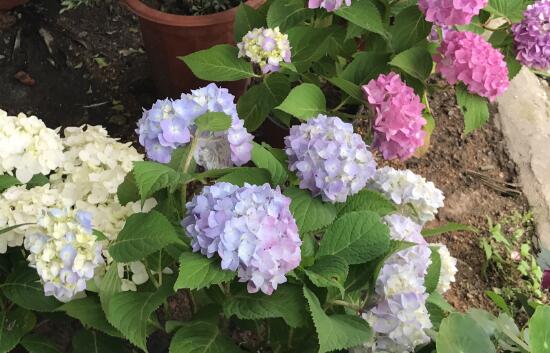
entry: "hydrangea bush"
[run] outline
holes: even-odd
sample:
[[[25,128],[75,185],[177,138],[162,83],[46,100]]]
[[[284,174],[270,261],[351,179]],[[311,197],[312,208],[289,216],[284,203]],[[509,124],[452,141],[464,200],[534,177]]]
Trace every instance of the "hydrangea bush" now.
[[[433,128],[427,97],[430,73],[438,72],[456,87],[458,101],[465,108],[466,131],[477,128],[489,101],[500,95],[518,69],[511,23],[519,22],[525,6],[506,7],[499,1],[388,2],[375,0],[327,1],[268,1],[258,11],[244,5],[238,7],[235,28],[237,47],[221,45],[183,58],[199,78],[218,82],[184,94],[178,99],[161,99],[145,110],[135,129],[145,157],[130,145],[109,137],[101,126],[68,127],[63,131],[47,129],[38,118],[0,114],[0,136],[15,141],[1,150],[0,165],[0,353],[9,352],[19,344],[34,353],[36,341],[46,345],[48,338],[36,335],[35,322],[64,313],[80,322],[85,329],[72,339],[75,353],[94,345],[100,352],[156,351],[155,337],[170,338],[168,352],[387,352],[490,353],[498,350],[544,353],[550,308],[534,303],[527,309],[535,314],[522,332],[504,312],[497,318],[483,311],[457,312],[443,297],[457,277],[457,261],[446,247],[428,238],[458,225],[433,227],[445,197],[435,184],[409,170],[386,167],[384,159],[411,159]],[[268,119],[288,129],[285,138],[270,146],[251,134]],[[250,88],[238,99],[223,87],[223,81],[250,79]],[[188,303],[190,320],[184,321],[172,312],[174,302]],[[371,129],[359,135],[353,125],[356,118],[367,119]],[[476,33],[481,27],[494,30],[488,42]],[[492,28],[490,20],[505,17],[502,27]],[[254,339],[237,345],[235,338],[243,334]],[[433,29],[436,39],[427,41]]]

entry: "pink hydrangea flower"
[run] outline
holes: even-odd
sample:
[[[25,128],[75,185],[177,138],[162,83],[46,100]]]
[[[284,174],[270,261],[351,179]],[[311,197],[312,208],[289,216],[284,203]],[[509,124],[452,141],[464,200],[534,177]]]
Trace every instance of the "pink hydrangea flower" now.
[[[474,93],[493,101],[505,92],[509,86],[508,69],[503,55],[489,43],[479,35],[471,32],[466,32],[448,31],[446,37],[433,60],[437,63],[436,71],[442,74],[450,84],[454,84],[458,81],[463,82],[471,93]]]
[[[480,10],[486,6],[489,0],[419,0],[418,4],[421,10],[425,13],[427,21],[442,25],[465,25],[470,23],[473,17],[479,14]]]
[[[416,149],[423,145],[425,133],[421,128],[428,122],[421,116],[424,106],[412,88],[406,85],[396,73],[391,73],[387,75],[382,74],[376,80],[372,80],[362,88],[366,98],[373,109],[375,114],[375,120],[373,125],[374,133],[374,139],[373,146],[381,151],[383,156],[386,160],[397,158],[404,160],[412,156]]]

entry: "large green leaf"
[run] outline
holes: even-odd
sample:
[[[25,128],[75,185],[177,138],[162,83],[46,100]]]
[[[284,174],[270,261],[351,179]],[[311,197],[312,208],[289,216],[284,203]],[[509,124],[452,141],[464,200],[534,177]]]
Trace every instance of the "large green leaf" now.
[[[343,6],[334,13],[352,23],[365,29],[371,32],[377,33],[386,38],[390,38],[390,35],[384,26],[380,13],[378,9],[372,0],[354,0],[351,6]]]
[[[464,116],[465,128],[465,134],[468,134],[480,127],[489,120],[489,113],[488,104],[486,99],[477,95],[468,92],[465,86],[461,84],[456,86],[456,94],[457,102]]]
[[[394,51],[401,52],[416,45],[427,38],[432,28],[432,24],[425,20],[425,15],[420,10],[416,4],[406,8],[399,13],[395,18],[394,25],[389,28],[392,35],[392,39],[391,43]]]
[[[244,120],[247,131],[255,131],[265,120],[271,111],[277,106],[281,104],[290,91],[290,82],[285,75],[274,73],[265,78],[264,81],[249,88],[239,100],[237,106],[239,117]]]
[[[304,295],[308,302],[311,314],[317,332],[320,348],[318,353],[323,353],[338,350],[346,349],[358,346],[371,340],[373,336],[373,332],[367,322],[359,317],[354,315],[335,315],[329,316],[323,310],[318,299],[313,292],[304,286]]]
[[[389,71],[388,62],[390,57],[389,54],[377,52],[359,52],[354,57],[351,63],[347,66],[339,77],[359,85],[364,84],[373,79],[379,76],[379,74]]]
[[[223,270],[221,269],[219,261],[216,257],[208,258],[203,255],[195,253],[186,252],[181,254],[179,261],[180,265],[179,274],[174,287],[175,290],[182,288],[193,289],[199,289],[207,287],[213,284],[218,284],[232,280],[236,276],[235,272]]]
[[[313,11],[309,9],[305,6],[305,0],[286,0],[284,1],[274,1],[269,8],[267,15],[267,24],[269,28],[279,27],[283,33],[288,29],[302,22],[312,15]]]
[[[550,352],[550,306],[541,305],[536,308],[535,313],[529,322],[529,340],[531,347],[533,353],[545,353]]]
[[[290,209],[295,219],[301,234],[318,230],[332,223],[336,217],[336,209],[333,204],[324,202],[318,197],[312,197],[311,192],[295,188],[289,188],[285,190],[285,195],[292,199]]]
[[[108,322],[103,311],[98,297],[94,296],[88,296],[84,298],[73,300],[60,307],[59,310],[65,311],[68,315],[80,321],[84,325],[98,330],[112,336],[119,337],[122,335],[110,324]]]
[[[338,51],[340,43],[335,43],[334,38],[338,33],[338,27],[326,27],[322,28],[307,26],[298,26],[291,28],[288,32],[288,38],[292,48],[292,64],[297,72],[305,72],[310,68],[313,63],[318,61],[331,52]]]
[[[287,180],[288,176],[287,170],[275,156],[267,149],[257,143],[253,142],[252,156],[252,160],[255,165],[260,168],[264,168],[270,172],[273,184],[277,185],[281,185]]]
[[[369,211],[361,211],[359,212],[350,212],[337,219],[327,230],[320,243],[317,257],[328,255],[336,255],[342,257],[350,264],[358,264],[370,261],[382,255],[386,252],[390,245],[389,230],[387,226],[381,222],[380,216],[373,212]]]
[[[180,175],[173,169],[166,165],[154,162],[146,161],[134,162],[133,174],[141,196],[142,201],[147,199],[160,189],[167,188],[175,188],[181,180]]]
[[[418,46],[406,50],[396,55],[389,63],[391,65],[399,68],[406,73],[423,82],[428,78],[432,70],[433,64],[431,55],[425,46]]]
[[[238,58],[238,49],[232,45],[223,44],[214,46],[206,50],[198,51],[183,57],[178,58],[185,62],[191,70],[195,76],[203,80],[210,81],[235,81],[256,76],[253,71],[252,64],[242,58]]]
[[[109,248],[109,253],[117,262],[125,262],[138,261],[172,243],[176,243],[180,241],[174,228],[167,218],[157,211],[152,211],[148,213],[139,213],[131,215],[127,220],[124,227],[119,234],[116,240]]]
[[[10,175],[4,174],[5,175],[0,175],[0,193],[13,186],[21,185],[21,182],[15,177]]]
[[[225,131],[231,126],[231,117],[223,112],[208,112],[195,119],[194,123],[200,131],[210,131],[214,132]]]
[[[290,327],[300,327],[306,325],[305,301],[303,296],[301,287],[295,285],[283,284],[270,296],[260,293],[249,294],[243,290],[239,293],[233,294],[228,299],[224,301],[223,307],[226,318],[234,315],[240,319],[255,320],[273,318],[282,318]]]
[[[326,111],[326,99],[321,89],[316,85],[308,83],[304,83],[292,89],[284,101],[278,106],[276,108],[294,116],[302,120],[306,120]]]
[[[227,174],[223,176],[218,179],[219,182],[227,182],[238,186],[242,186],[246,183],[257,185],[262,185],[266,183],[270,183],[271,179],[271,174],[266,169],[260,168],[244,167]]]
[[[304,270],[304,271],[313,284],[319,287],[325,287],[323,288],[332,287],[337,288],[341,293],[343,297],[345,290],[343,285],[347,277],[349,268],[346,260],[337,256],[329,256],[320,257],[314,264],[314,265]]]
[[[422,229],[422,235],[425,237],[430,237],[440,235],[446,233],[454,232],[465,231],[473,233],[479,233],[479,231],[476,227],[458,223],[450,222],[441,226],[433,228],[427,229]]]
[[[0,311],[0,353],[7,353],[12,352],[12,349],[15,348],[23,336],[27,333],[32,330],[36,322],[36,318],[32,312],[16,306],[14,309],[7,312],[5,311]]]
[[[147,352],[146,341],[150,329],[148,329],[151,315],[164,301],[169,295],[173,293],[173,281],[167,281],[154,292],[122,292],[114,294],[109,302],[107,316],[111,324],[121,332],[132,343],[143,350]]]
[[[345,203],[337,204],[338,211],[338,215],[341,216],[347,213],[357,211],[371,211],[383,216],[394,212],[396,209],[393,203],[379,193],[368,189],[363,189],[358,193],[349,197]]]
[[[452,313],[449,317],[445,318],[441,323],[437,340],[436,345],[438,353],[496,353],[495,348],[489,337],[482,327],[470,317],[466,315],[457,313]]]
[[[59,353],[58,347],[47,337],[41,335],[35,334],[31,334],[24,336],[20,343],[29,353]]]
[[[245,353],[233,343],[229,337],[224,336],[217,326],[212,323],[200,321],[196,321],[185,325],[176,332],[170,344],[169,353]]]
[[[134,202],[140,200],[140,194],[133,173],[128,173],[125,177],[124,181],[118,186],[117,191],[117,195],[119,203],[124,206],[130,202]]]
[[[4,295],[11,301],[26,309],[42,312],[49,312],[54,310],[62,304],[51,296],[45,296],[43,287],[40,281],[35,269],[24,266],[15,268],[12,272],[0,286]]]
[[[121,280],[118,273],[117,263],[113,261],[109,266],[101,282],[99,289],[99,294],[101,306],[106,317],[109,322],[109,318],[106,314],[109,312],[109,307],[110,301],[116,293],[121,292],[122,281]],[[109,323],[112,325],[110,321]]]
[[[488,6],[484,9],[498,17],[506,17],[513,22],[517,22],[521,21],[523,17],[523,13],[526,7],[532,1],[528,0],[490,0]]]
[[[360,86],[352,82],[347,80],[340,77],[334,77],[332,78],[328,78],[328,81],[335,86],[339,88],[344,92],[357,101],[357,102],[362,103],[363,101],[363,94]]]
[[[249,6],[242,2],[238,7],[236,12],[234,26],[234,37],[236,42],[241,42],[244,36],[248,32],[256,28],[264,27],[266,23],[264,16],[258,11]]]
[[[72,338],[73,353],[121,353],[130,352],[124,341],[108,336],[98,332],[93,331],[79,330]]]

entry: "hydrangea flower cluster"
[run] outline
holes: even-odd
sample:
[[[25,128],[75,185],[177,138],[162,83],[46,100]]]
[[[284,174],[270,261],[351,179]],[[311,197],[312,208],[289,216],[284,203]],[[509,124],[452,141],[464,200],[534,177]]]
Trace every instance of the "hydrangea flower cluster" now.
[[[459,32],[450,30],[446,32],[445,38],[438,50],[438,54],[434,55],[434,60],[437,64],[436,71],[442,74],[450,84],[454,84],[458,81],[464,82],[470,92],[474,93],[493,101],[507,90],[509,85],[508,69],[502,53],[493,47],[484,38],[477,34],[470,32]]]
[[[345,202],[347,197],[360,191],[374,175],[376,170],[376,164],[372,155],[360,135],[354,133],[352,124],[343,122],[340,118],[320,115],[300,125],[293,126],[290,130],[290,135],[285,138],[286,153],[288,157],[289,169],[296,172],[300,181],[300,188],[312,191],[315,196],[320,194],[326,202]]]
[[[412,88],[408,86],[403,82],[398,74],[392,72],[387,75],[382,74],[376,80],[372,80],[362,87],[365,97],[374,111],[375,117],[373,126],[374,132],[373,147],[379,149],[386,160],[397,158],[404,160],[412,156],[416,150],[424,144],[425,132],[421,129],[428,122],[421,116],[424,106]]]
[[[53,296],[63,302],[67,302],[86,289],[86,282],[94,277],[96,267],[104,263],[101,244],[96,241],[96,236],[92,234],[92,222],[91,215],[87,212],[56,209],[50,209],[45,215],[38,220],[39,232],[31,234],[25,238],[25,248],[31,252],[28,258],[31,267],[35,268],[44,285],[44,292],[46,296]]]
[[[139,143],[145,147],[148,158],[161,163],[170,163],[172,151],[187,144],[191,141],[196,130],[194,120],[207,112],[221,112],[230,116],[232,120],[231,127],[225,132],[204,132],[198,139],[194,157],[197,164],[209,169],[215,169],[227,167],[234,165],[240,166],[248,162],[251,158],[252,142],[253,136],[247,132],[243,121],[238,116],[234,98],[226,89],[217,87],[214,83],[200,89],[191,91],[191,94],[183,94],[179,100],[160,100],[155,103],[150,110],[145,111],[138,124]]]
[[[310,9],[320,8],[324,8],[329,12],[335,11],[342,7],[345,3],[346,6],[351,6],[351,0],[309,0],[308,5]]]
[[[45,185],[27,190],[26,186],[14,186],[4,191],[0,196],[0,229],[21,224],[36,223],[42,210],[50,208],[61,207],[61,201],[57,191],[51,189],[49,185]],[[0,236],[0,254],[5,253],[8,247],[12,247],[21,246],[25,235],[37,231],[36,225],[29,225],[16,228]]]
[[[550,0],[540,0],[528,6],[523,19],[520,23],[513,25],[512,29],[514,36],[515,45],[517,53],[517,59],[526,66],[542,70],[550,69]]]
[[[376,283],[376,292],[382,299],[378,304],[362,316],[369,322],[376,334],[376,350],[395,352],[411,352],[418,345],[427,343],[431,340],[424,330],[431,328],[432,326],[425,304],[428,295],[424,286],[424,280],[430,261],[431,251],[420,233],[421,227],[409,218],[399,215],[392,215],[384,218],[390,229],[390,237],[394,240],[400,240],[419,244],[396,253],[388,258],[381,270]]]
[[[34,116],[27,117],[25,114],[21,113],[17,116],[8,116],[7,112],[0,109],[0,175],[7,173],[11,175],[15,174],[16,178],[23,183],[27,183],[34,175],[42,173],[46,175],[61,165],[64,159],[62,143],[57,131],[47,128],[43,122]]]
[[[222,260],[221,267],[225,270],[238,271],[239,281],[248,283],[248,292],[253,293],[260,291],[269,295],[281,284],[286,282],[285,274],[297,267],[301,259],[300,247],[301,243],[295,221],[289,209],[291,200],[280,192],[279,187],[273,189],[267,184],[260,186],[245,184],[243,188],[227,183],[221,182],[205,188],[187,204],[188,215],[181,223],[192,240],[191,244],[195,252],[199,251],[208,257],[218,254]]]
[[[280,62],[291,63],[291,49],[287,34],[280,33],[279,26],[275,28],[256,28],[248,32],[237,45],[239,49],[238,57],[247,57],[252,62],[259,65],[263,73],[276,72],[280,70]]]
[[[448,249],[445,245],[441,244],[433,244],[438,247],[438,252],[440,256],[441,262],[441,267],[439,280],[436,291],[442,294],[446,292],[450,289],[452,283],[456,281],[455,276],[458,271],[457,266],[457,258],[452,257]]]
[[[454,0],[419,0],[419,8],[425,13],[427,21],[440,25],[446,25],[450,26],[455,25],[465,25],[470,23],[473,17],[479,14],[480,10],[484,8],[488,3],[489,0],[462,0],[458,1]]]
[[[373,180],[368,187],[382,193],[396,204],[403,206],[402,211],[420,224],[423,224],[434,219],[438,209],[443,206],[444,196],[441,190],[436,187],[433,182],[429,182],[421,176],[416,174],[409,170],[399,170],[389,167],[384,167],[377,170]]]

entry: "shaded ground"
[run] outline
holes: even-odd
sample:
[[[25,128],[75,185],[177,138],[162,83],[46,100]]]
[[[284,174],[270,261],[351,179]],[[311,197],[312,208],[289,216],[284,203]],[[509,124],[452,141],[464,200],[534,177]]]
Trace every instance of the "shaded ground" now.
[[[38,115],[51,127],[88,123],[105,125],[113,136],[135,141],[133,131],[135,123],[141,114],[141,107],[150,105],[156,97],[149,75],[146,56],[141,50],[141,42],[136,20],[115,2],[100,8],[83,8],[59,15],[59,0],[35,0],[13,13],[0,15],[0,108],[14,114],[21,111]],[[514,211],[525,211],[528,204],[521,195],[504,193],[496,189],[503,182],[516,183],[515,167],[506,154],[502,136],[492,122],[467,137],[462,136],[463,126],[462,117],[457,107],[452,89],[447,87],[429,98],[437,123],[430,151],[421,158],[411,160],[400,166],[409,168],[435,182],[446,194],[446,203],[433,226],[450,221],[470,224],[480,228],[485,226],[487,216],[497,219]],[[458,280],[448,295],[449,301],[461,311],[471,307],[493,308],[490,303],[482,293],[496,283],[490,279],[484,279],[481,273],[483,254],[478,245],[480,235],[455,233],[433,239],[446,243],[452,254],[459,259]],[[13,77],[20,71],[27,72],[36,84],[27,86]],[[178,303],[171,301],[170,306],[178,309]],[[476,173],[486,175],[485,180]]]

